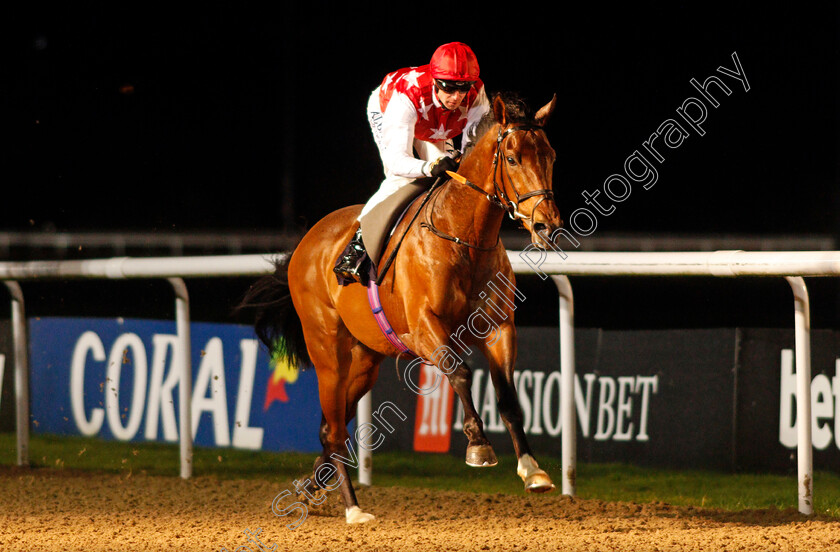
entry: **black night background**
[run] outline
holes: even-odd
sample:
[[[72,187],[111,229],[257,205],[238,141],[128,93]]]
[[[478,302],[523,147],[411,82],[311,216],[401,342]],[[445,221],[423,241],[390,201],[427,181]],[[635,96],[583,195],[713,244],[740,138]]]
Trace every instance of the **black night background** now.
[[[610,216],[599,216],[592,236],[627,235],[640,239],[679,235],[802,237],[824,236],[836,240],[840,231],[838,181],[838,4],[668,2],[559,4],[551,8],[524,3],[495,8],[456,7],[449,15],[435,7],[390,7],[288,3],[271,8],[253,3],[62,3],[3,9],[1,162],[5,197],[0,203],[0,231],[121,231],[184,232],[208,230],[297,232],[336,208],[366,201],[381,181],[381,167],[364,113],[368,95],[387,72],[405,66],[426,64],[438,44],[465,41],[477,54],[488,91],[514,90],[536,108],[558,95],[558,106],[546,131],[558,155],[554,186],[562,217],[585,205],[583,192],[599,188],[690,97],[699,96],[689,80],[704,81],[721,67],[732,69],[736,52],[751,89],[726,76],[732,94],[717,94],[721,105],[708,111],[703,136],[693,133],[656,165],[659,180],[648,191],[638,185]],[[664,284],[676,287],[675,296],[693,284]],[[789,323],[787,304],[779,319]],[[616,283],[619,295],[633,295]]]
[[[153,3],[49,4],[24,12],[6,8],[2,88],[5,179],[7,194],[0,217],[2,229],[112,229],[281,228],[308,223],[343,205],[364,202],[379,184],[381,171],[363,110],[368,95],[388,70],[425,63],[438,44],[459,39],[477,52],[488,91],[516,90],[538,107],[557,92],[560,103],[547,132],[558,154],[554,183],[563,216],[584,205],[581,192],[599,187],[690,96],[698,96],[688,80],[703,81],[721,66],[733,68],[732,53],[737,52],[750,85],[748,93],[733,79],[733,93],[707,114],[704,136],[692,135],[659,166],[659,180],[651,190],[638,189],[608,218],[600,217],[597,232],[835,234],[837,230],[837,5],[666,3],[558,7],[551,13],[519,4],[516,12],[444,15],[434,11],[369,17],[354,8],[315,3],[268,10],[246,3],[205,2],[188,8]],[[284,179],[290,179],[293,197],[283,197]],[[284,205],[293,205],[294,220],[284,220]]]

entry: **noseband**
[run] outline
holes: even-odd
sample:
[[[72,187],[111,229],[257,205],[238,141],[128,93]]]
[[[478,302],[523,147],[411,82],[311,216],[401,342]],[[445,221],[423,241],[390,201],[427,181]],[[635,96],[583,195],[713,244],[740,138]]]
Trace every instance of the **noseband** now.
[[[495,190],[494,196],[487,198],[504,209],[512,220],[519,220],[520,224],[524,220],[529,220],[533,225],[533,217],[537,207],[547,199],[553,199],[553,191],[549,189],[539,189],[520,195],[514,186],[509,175],[507,179],[517,201],[512,201],[505,192],[504,184],[507,162],[500,165],[501,147],[504,140],[511,134],[517,131],[531,132],[539,131],[541,127],[527,124],[525,125],[512,126],[505,129],[500,129],[498,134],[496,151],[493,160],[493,182]],[[544,196],[535,204],[529,217],[519,211],[519,206],[522,201],[540,195]],[[497,179],[497,174],[501,175],[501,186]]]
[[[541,130],[542,127],[529,124],[511,126],[505,129],[499,129],[495,151],[492,164],[493,168],[493,176],[494,194],[489,194],[479,187],[468,180],[462,180],[466,185],[482,194],[486,199],[498,207],[506,211],[509,217],[513,220],[519,219],[520,224],[524,219],[533,222],[533,216],[538,206],[545,200],[554,198],[553,189],[540,189],[531,191],[524,194],[519,194],[508,175],[507,179],[516,201],[511,200],[505,191],[504,185],[507,163],[500,164],[502,142],[511,134],[518,131],[528,132]],[[544,196],[534,207],[530,216],[523,214],[519,209],[520,203],[532,197],[540,196]],[[501,178],[501,184],[498,179],[499,174]]]
[[[494,205],[504,210],[512,220],[517,221],[524,226],[524,221],[530,221],[533,227],[533,218],[537,208],[544,200],[554,198],[552,189],[540,189],[531,191],[524,194],[519,194],[508,174],[507,180],[515,197],[515,201],[511,200],[504,188],[506,169],[508,162],[500,163],[502,144],[507,137],[516,131],[533,132],[541,130],[540,126],[529,124],[522,124],[499,129],[492,165],[494,191],[492,195],[468,180],[464,179],[460,181],[481,194]],[[481,247],[471,244],[442,232],[435,227],[431,220],[420,225],[429,229],[438,236],[465,246],[481,250],[493,250],[498,244],[498,236],[496,245],[490,247]],[[520,203],[535,196],[543,196],[534,206],[530,216],[523,214],[519,209]],[[502,179],[500,184],[498,176]]]

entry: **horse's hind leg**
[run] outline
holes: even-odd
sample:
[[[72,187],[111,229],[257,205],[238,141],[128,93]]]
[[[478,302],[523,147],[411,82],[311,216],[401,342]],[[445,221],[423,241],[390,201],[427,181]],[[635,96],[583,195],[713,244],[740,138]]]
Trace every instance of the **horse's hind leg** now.
[[[380,365],[385,356],[374,351],[358,342],[351,348],[352,362],[349,375],[346,402],[346,419],[348,423],[355,417],[359,400],[369,391],[371,390],[377,379]]]
[[[489,369],[496,392],[500,415],[510,433],[518,460],[517,474],[524,480],[526,492],[545,492],[553,490],[555,487],[547,473],[539,467],[532,454],[526,438],[523,426],[523,415],[514,386],[513,376],[516,353],[516,330],[512,323],[507,323],[499,326],[497,338],[490,344],[483,342],[479,345],[488,360]]]
[[[311,508],[316,508],[324,503],[327,493],[332,487],[325,481],[316,476],[323,465],[329,463],[325,461],[325,457],[323,453],[318,456],[314,462],[312,472],[312,476],[306,479],[297,489],[297,500],[307,502]],[[322,447],[324,447],[327,428],[326,420],[322,412],[322,416],[319,433],[319,437]]]
[[[348,393],[351,388],[358,385],[358,377],[351,367],[353,358],[352,350],[356,341],[339,321],[336,334],[332,336],[320,331],[317,338],[313,340],[307,334],[307,344],[317,344],[308,347],[311,360],[317,371],[320,402],[323,414],[323,420],[320,434],[323,450],[321,465],[315,465],[316,474],[323,464],[329,462],[334,469],[335,483],[329,487],[333,489],[338,485],[345,507],[346,522],[351,523],[362,523],[374,519],[373,515],[363,512],[359,507],[347,465],[358,467],[358,454],[351,444],[347,430]],[[324,479],[329,480],[329,473],[325,472]]]
[[[348,380],[345,415],[345,424],[349,423],[355,417],[359,400],[372,388],[378,376],[379,365],[384,357],[359,344],[352,348],[353,359]],[[322,418],[319,433],[319,437],[322,447],[326,447],[328,430],[326,419],[322,412]],[[323,493],[323,488],[329,488],[325,481],[319,481],[313,477],[309,489],[317,492],[316,497]],[[326,463],[326,454],[321,454],[315,461],[313,467],[313,476]]]

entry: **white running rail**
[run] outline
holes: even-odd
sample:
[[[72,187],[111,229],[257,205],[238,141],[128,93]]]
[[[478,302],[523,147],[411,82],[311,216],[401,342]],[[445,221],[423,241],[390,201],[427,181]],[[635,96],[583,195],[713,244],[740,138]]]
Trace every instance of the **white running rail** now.
[[[176,331],[179,345],[177,357],[173,360],[179,373],[179,416],[180,476],[185,479],[192,476],[191,396],[190,312],[188,292],[183,278],[258,276],[271,273],[274,267],[273,262],[283,255],[232,255],[220,256],[145,258],[121,257],[97,260],[12,262],[0,263],[0,280],[4,280],[12,298],[12,326],[15,356],[14,368],[16,407],[17,465],[28,465],[29,429],[28,343],[23,294],[19,282],[37,280],[103,279],[166,279],[172,287],[176,298]]]
[[[562,388],[562,428],[576,427],[574,404],[574,314],[572,288],[567,276],[706,276],[723,277],[756,276],[785,278],[792,287],[794,298],[795,361],[797,382],[798,474],[799,512],[813,514],[813,463],[810,420],[810,342],[809,299],[803,277],[821,277],[840,276],[840,252],[824,251],[758,252],[732,251],[700,252],[636,252],[618,253],[596,252],[548,252],[528,249],[507,252],[515,272],[519,274],[536,274],[543,279],[552,278],[559,292],[560,361]],[[173,287],[176,297],[176,329],[183,351],[189,351],[189,301],[183,278],[258,276],[272,272],[275,255],[227,255],[223,256],[141,258],[123,257],[97,260],[14,262],[0,263],[0,275],[12,297],[12,322],[16,355],[14,367],[16,396],[18,464],[28,465],[29,415],[27,341],[23,296],[18,282],[36,280],[101,279],[167,279]],[[189,416],[189,385],[180,385],[180,409],[181,477],[190,478],[192,471],[192,445]],[[562,439],[562,493],[575,495],[576,453],[576,431],[564,431]],[[178,357],[182,382],[191,382],[189,352]],[[370,462],[360,457],[360,466],[367,466],[360,476],[362,484],[371,482]],[[363,411],[370,412],[370,394],[360,404]]]
[[[794,298],[794,312],[797,422],[798,502],[800,512],[809,515],[813,513],[813,453],[811,435],[811,399],[810,310],[808,293],[803,276],[826,277],[840,275],[840,252],[831,251],[759,252],[735,251],[696,252],[619,252],[548,252],[529,248],[522,251],[507,251],[515,273],[530,271],[545,279],[551,277],[558,288],[560,305],[559,316],[561,359],[561,419],[563,428],[577,427],[574,405],[574,387],[573,296],[568,276],[645,276],[782,277],[791,285]],[[576,457],[576,431],[564,431],[562,451],[562,493],[575,495]]]

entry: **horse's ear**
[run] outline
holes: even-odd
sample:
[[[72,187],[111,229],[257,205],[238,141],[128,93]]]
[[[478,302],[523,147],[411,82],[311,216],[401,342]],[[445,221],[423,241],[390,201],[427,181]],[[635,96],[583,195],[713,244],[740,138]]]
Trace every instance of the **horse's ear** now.
[[[544,126],[547,122],[555,107],[556,103],[556,94],[554,94],[550,102],[544,106],[536,113],[535,118],[535,122],[540,126]]]
[[[494,100],[493,105],[494,117],[497,123],[498,123],[504,127],[507,123],[506,118],[506,110],[504,100],[500,96],[496,96]]]

